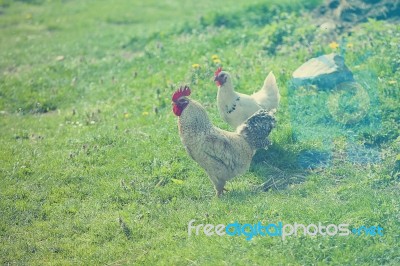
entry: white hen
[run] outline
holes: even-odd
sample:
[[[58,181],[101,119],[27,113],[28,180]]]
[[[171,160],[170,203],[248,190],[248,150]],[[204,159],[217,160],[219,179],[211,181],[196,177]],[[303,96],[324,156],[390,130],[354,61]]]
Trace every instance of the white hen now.
[[[274,74],[271,71],[266,78],[263,87],[257,92],[251,95],[242,94],[234,91],[231,77],[229,73],[221,70],[223,69],[219,67],[215,74],[215,78],[214,80],[219,88],[217,96],[218,107],[221,117],[229,124],[236,129],[240,125],[256,112],[261,109],[270,110],[278,108],[280,99],[280,95]]]

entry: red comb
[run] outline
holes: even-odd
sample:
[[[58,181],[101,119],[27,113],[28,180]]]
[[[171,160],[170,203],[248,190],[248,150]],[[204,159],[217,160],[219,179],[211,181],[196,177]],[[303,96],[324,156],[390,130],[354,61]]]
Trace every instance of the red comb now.
[[[215,77],[217,77],[222,70],[222,67],[219,67],[215,72]]]
[[[188,96],[192,93],[191,92],[190,88],[186,85],[183,88],[182,86],[173,94],[172,101],[175,102],[180,98],[184,96]]]

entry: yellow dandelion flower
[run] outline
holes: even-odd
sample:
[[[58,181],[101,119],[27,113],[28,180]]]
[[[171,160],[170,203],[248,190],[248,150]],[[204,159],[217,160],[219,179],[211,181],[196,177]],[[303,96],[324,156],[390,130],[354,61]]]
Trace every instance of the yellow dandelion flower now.
[[[353,46],[353,43],[349,43],[346,45],[348,49],[349,47],[350,49],[353,48],[354,44]]]
[[[214,55],[216,54],[212,55],[211,59],[212,57],[212,60],[215,60],[219,58],[218,55]]]
[[[192,68],[196,69],[200,68],[200,65],[196,63],[197,64],[192,64]]]
[[[144,116],[148,116],[149,114],[149,112],[145,111],[141,114]]]
[[[124,114],[124,118],[129,118],[130,114],[126,112],[124,112],[123,116]]]
[[[221,60],[217,58],[218,59],[214,59],[213,62],[216,64],[220,64],[221,62]]]
[[[340,45],[336,42],[331,42],[329,45],[330,48],[333,49],[337,49],[339,46]]]
[[[171,181],[176,184],[180,185],[184,183],[184,181],[179,179],[176,179],[172,178]]]

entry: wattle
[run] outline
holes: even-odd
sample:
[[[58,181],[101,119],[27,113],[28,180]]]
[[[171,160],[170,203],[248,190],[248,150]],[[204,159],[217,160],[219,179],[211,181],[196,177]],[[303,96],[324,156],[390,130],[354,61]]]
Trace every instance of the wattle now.
[[[176,116],[180,116],[182,112],[182,107],[181,109],[178,105],[174,104],[173,105],[173,111]]]

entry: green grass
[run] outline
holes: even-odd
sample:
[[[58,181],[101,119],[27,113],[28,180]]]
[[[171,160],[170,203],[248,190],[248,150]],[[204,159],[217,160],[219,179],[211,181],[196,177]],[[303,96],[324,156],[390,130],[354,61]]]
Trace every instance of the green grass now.
[[[399,236],[400,217],[399,190],[400,153],[399,102],[400,59],[397,46],[400,41],[399,25],[373,21],[357,26],[351,35],[330,35],[315,29],[308,12],[317,2],[310,4],[306,1],[226,1],[222,3],[208,0],[189,3],[182,1],[77,1],[5,1],[0,1],[0,175],[0,262],[4,264],[51,265],[80,264],[85,265],[180,264],[270,264],[396,265],[400,263]],[[257,152],[250,172],[229,182],[230,192],[219,199],[215,198],[213,188],[204,171],[188,157],[179,139],[176,120],[171,111],[170,96],[179,84],[189,84],[193,90],[192,97],[205,106],[214,124],[225,129],[230,129],[219,117],[216,105],[216,88],[212,81],[213,72],[220,64],[210,58],[217,54],[225,68],[233,73],[237,90],[250,93],[261,85],[267,72],[274,70],[282,96],[282,104],[278,114],[278,126],[272,135],[273,144],[268,151]],[[231,222],[252,223],[348,223],[353,227],[379,225],[384,228],[384,236],[312,237],[291,237],[284,241],[279,238],[259,237],[247,242],[244,237],[207,237],[203,235],[188,237],[186,224],[193,219],[198,223],[227,224]],[[363,107],[365,95],[338,95],[309,88],[293,89],[290,84],[291,73],[308,58],[333,51],[328,44],[333,41],[340,43],[337,52],[345,56],[347,64],[370,98],[370,105],[361,117],[346,124],[341,118]]]

